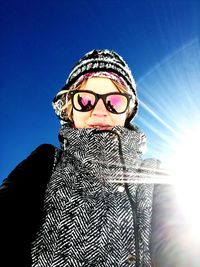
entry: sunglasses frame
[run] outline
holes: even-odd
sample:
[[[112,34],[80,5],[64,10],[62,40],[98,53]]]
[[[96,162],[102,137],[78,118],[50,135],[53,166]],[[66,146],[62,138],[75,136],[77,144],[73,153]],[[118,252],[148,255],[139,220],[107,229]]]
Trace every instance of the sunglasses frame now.
[[[99,99],[102,99],[105,107],[108,111],[114,114],[121,114],[125,112],[128,108],[130,101],[132,98],[132,96],[130,94],[118,92],[112,92],[105,94],[99,94],[89,90],[81,90],[75,89],[73,90],[68,92],[68,96],[72,101],[72,105],[74,109],[80,112],[86,112],[90,111],[94,109]],[[95,99],[95,101],[93,107],[89,110],[80,110],[75,107],[74,102],[74,95],[77,93],[79,93],[82,92],[88,93],[94,95]],[[127,101],[127,105],[124,111],[122,112],[116,112],[109,110],[109,109],[106,104],[106,98],[111,95],[122,95],[126,97]]]

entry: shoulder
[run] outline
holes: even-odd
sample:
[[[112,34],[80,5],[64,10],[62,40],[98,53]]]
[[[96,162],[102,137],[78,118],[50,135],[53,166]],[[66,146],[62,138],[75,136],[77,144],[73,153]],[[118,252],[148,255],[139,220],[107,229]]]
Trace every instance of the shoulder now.
[[[26,157],[16,168],[20,167],[25,168],[26,166],[30,168],[31,168],[31,166],[37,167],[34,165],[38,165],[38,167],[42,166],[43,164],[47,165],[51,165],[53,162],[54,156],[56,149],[56,147],[50,144],[41,144]]]
[[[155,158],[145,158],[147,159],[143,159],[141,162],[141,168],[144,167],[148,167],[152,169],[153,167],[153,170],[160,170],[161,162],[161,161]]]
[[[155,158],[149,158],[141,160],[139,169],[139,173],[142,175],[143,179],[145,179],[149,180],[148,183],[158,183],[161,177],[161,170],[160,166],[161,164],[160,160],[159,160]]]
[[[54,145],[50,144],[42,144],[40,145],[32,151],[30,155],[39,155],[37,156],[47,155],[51,156],[53,152],[54,154],[56,147]]]
[[[27,162],[32,163],[36,162],[41,164],[45,162],[48,163],[46,162],[52,163],[55,154],[57,150],[59,150],[58,148],[53,145],[49,144],[41,144],[30,153],[20,164]]]
[[[56,163],[60,157],[62,153],[62,150],[60,148],[53,146],[55,145],[49,144],[42,144],[36,148],[30,155],[29,158],[43,159],[45,161],[52,163]]]
[[[3,183],[0,189],[7,187],[7,189],[11,185],[23,184],[28,181],[31,182],[38,181],[42,178],[43,181],[48,179],[51,174],[54,162],[54,159],[56,152],[60,150],[54,146],[50,144],[44,144],[40,145],[34,150],[22,161],[13,169],[6,179],[3,180]]]
[[[2,203],[4,209],[13,210],[13,213],[16,213],[15,210],[19,212],[25,208],[25,204],[29,205],[30,210],[33,211],[37,205],[37,203],[42,202],[46,188],[48,182],[51,176],[54,162],[55,152],[58,149],[54,146],[49,144],[42,144],[33,151],[21,162],[17,165],[3,182],[0,187],[0,206]],[[27,210],[25,213],[27,214]]]

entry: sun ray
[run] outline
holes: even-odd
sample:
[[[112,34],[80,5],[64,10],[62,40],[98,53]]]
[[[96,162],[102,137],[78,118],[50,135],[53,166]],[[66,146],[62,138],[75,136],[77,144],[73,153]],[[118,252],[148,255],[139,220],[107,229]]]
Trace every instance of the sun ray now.
[[[192,229],[195,229],[200,241],[200,233],[197,226],[199,224],[200,216],[199,208],[200,198],[199,190],[200,184],[199,164],[200,144],[200,48],[198,38],[190,42],[159,63],[140,79],[138,85],[138,92],[141,105],[139,114],[135,121],[144,131],[148,137],[149,145],[148,155],[153,155],[159,158],[163,163],[162,165],[170,175],[172,182],[175,186],[179,204],[191,224]]]

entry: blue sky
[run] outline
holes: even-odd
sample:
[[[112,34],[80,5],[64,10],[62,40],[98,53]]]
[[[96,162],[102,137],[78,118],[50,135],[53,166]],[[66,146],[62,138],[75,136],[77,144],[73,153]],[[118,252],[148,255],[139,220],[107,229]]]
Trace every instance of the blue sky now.
[[[52,98],[63,85],[72,66],[83,54],[95,48],[104,48],[113,49],[123,56],[131,68],[137,83],[138,95],[141,103],[138,115],[135,121],[147,135],[149,144],[147,156],[157,157],[165,160],[173,150],[173,144],[178,142],[179,137],[185,127],[196,127],[199,122],[199,110],[198,106],[200,97],[199,79],[200,55],[199,49],[200,9],[200,0],[175,0],[171,1],[167,0],[126,0],[122,1],[114,0],[91,1],[87,0],[71,1],[66,0],[54,1],[21,1],[8,0],[1,2],[0,18],[1,36],[0,48],[1,53],[0,104],[1,126],[0,139],[2,151],[0,158],[0,180],[6,177],[11,170],[34,149],[42,143],[50,143],[59,146],[57,135],[60,126],[51,106]]]

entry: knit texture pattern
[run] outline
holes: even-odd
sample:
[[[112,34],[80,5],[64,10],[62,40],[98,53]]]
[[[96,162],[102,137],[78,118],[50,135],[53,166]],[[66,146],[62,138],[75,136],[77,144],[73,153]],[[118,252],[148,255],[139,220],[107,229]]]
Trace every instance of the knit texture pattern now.
[[[140,132],[117,126],[113,128],[120,138],[120,143],[116,135],[110,132],[96,131],[92,129],[73,129],[64,124],[60,132],[63,142],[64,151],[59,162],[55,167],[46,191],[46,196],[44,202],[44,212],[41,227],[32,245],[32,267],[63,267],[67,266],[76,267],[112,267],[135,266],[136,244],[133,215],[133,208],[136,214],[139,252],[139,267],[151,267],[150,259],[149,242],[151,231],[151,223],[153,184],[136,184],[131,181],[141,173],[141,147],[143,143],[143,136]],[[128,184],[129,189],[134,205],[132,206],[125,190],[118,191],[119,187],[123,189],[124,179]],[[155,169],[155,162],[151,161],[150,170]],[[125,160],[125,168],[123,168],[121,157]],[[120,155],[119,148],[121,142],[122,154]]]

